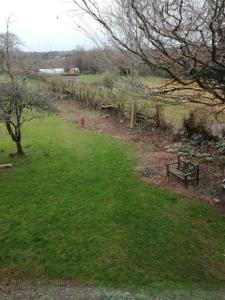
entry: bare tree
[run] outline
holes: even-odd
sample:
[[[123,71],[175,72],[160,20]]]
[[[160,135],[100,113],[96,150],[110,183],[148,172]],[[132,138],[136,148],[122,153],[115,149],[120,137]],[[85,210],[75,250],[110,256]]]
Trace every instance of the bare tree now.
[[[193,99],[192,93],[192,100],[212,105],[222,105],[221,111],[224,109],[225,95],[225,0],[202,0],[198,1],[192,0],[114,0],[111,6],[108,2],[108,7],[102,8],[98,5],[96,1],[88,0],[73,0],[76,6],[76,12],[80,11],[91,16],[99,23],[110,39],[121,51],[129,53],[153,69],[159,70],[165,75],[171,79],[169,85],[163,87],[157,90],[158,94],[174,96],[174,91],[181,90],[185,92],[182,94],[188,96],[189,90],[194,90],[199,99]]]
[[[20,82],[16,79],[16,83],[11,81],[0,83],[0,120],[5,126],[12,140],[16,143],[17,151],[17,155],[24,155],[24,154],[21,142],[22,136],[22,125],[26,122],[38,117],[42,111],[52,111],[52,105],[48,99],[48,95],[27,87],[26,84],[26,79]]]
[[[40,111],[51,111],[53,107],[45,94],[28,87],[27,80],[16,73],[13,59],[16,49],[19,44],[19,40],[17,36],[9,31],[9,20],[7,23],[7,29],[6,33],[0,35],[0,62],[2,71],[6,78],[0,80],[0,122],[4,124],[10,136],[17,146],[17,155],[24,155],[24,153],[21,142],[22,136],[22,125],[26,122],[31,120],[39,115]]]

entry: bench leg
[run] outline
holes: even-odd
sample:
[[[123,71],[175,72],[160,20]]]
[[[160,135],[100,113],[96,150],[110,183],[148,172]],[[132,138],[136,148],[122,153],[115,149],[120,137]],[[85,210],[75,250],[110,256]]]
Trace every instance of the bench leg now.
[[[197,172],[197,178],[196,183],[199,184],[199,178],[200,170],[198,165]]]
[[[169,166],[167,166],[167,178],[169,175]]]

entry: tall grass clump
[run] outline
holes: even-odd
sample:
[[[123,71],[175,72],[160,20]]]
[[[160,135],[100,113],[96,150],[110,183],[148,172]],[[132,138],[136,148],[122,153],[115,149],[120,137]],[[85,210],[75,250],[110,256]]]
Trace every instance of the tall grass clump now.
[[[201,139],[206,140],[210,140],[215,138],[213,134],[212,129],[213,121],[209,114],[208,115],[205,111],[201,111],[197,111],[191,112],[188,117],[184,118],[183,123],[184,131],[186,136],[190,137],[197,136],[201,137]]]

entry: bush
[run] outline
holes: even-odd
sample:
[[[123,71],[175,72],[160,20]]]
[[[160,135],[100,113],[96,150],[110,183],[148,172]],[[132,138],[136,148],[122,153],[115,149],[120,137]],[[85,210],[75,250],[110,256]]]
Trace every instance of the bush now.
[[[219,161],[219,165],[222,169],[223,168],[225,167],[225,156],[221,156],[223,157],[220,157]]]
[[[210,156],[206,156],[208,157],[202,157],[201,160],[204,164],[205,163],[213,162],[213,158]]]
[[[218,154],[223,155],[225,155],[225,147],[222,147],[218,149]]]
[[[212,135],[211,128],[211,124],[212,125],[206,113],[204,111],[203,113],[199,112],[191,112],[189,116],[183,120],[183,124],[185,135],[190,138],[196,138],[196,140],[214,140],[217,138]]]
[[[114,86],[117,79],[117,77],[115,73],[114,73],[109,72],[105,73],[102,79],[103,86],[107,88],[112,89]]]

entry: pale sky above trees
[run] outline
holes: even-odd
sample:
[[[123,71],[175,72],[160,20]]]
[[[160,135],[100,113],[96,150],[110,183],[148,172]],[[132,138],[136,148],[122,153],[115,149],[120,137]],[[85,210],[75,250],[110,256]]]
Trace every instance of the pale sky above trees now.
[[[25,51],[42,51],[65,50],[70,50],[75,48],[78,46],[90,47],[92,42],[82,35],[73,23],[73,20],[78,21],[70,17],[68,11],[73,9],[74,6],[71,0],[1,0],[0,21],[0,32],[4,32],[7,18],[12,14],[11,30],[19,36],[26,46]]]

